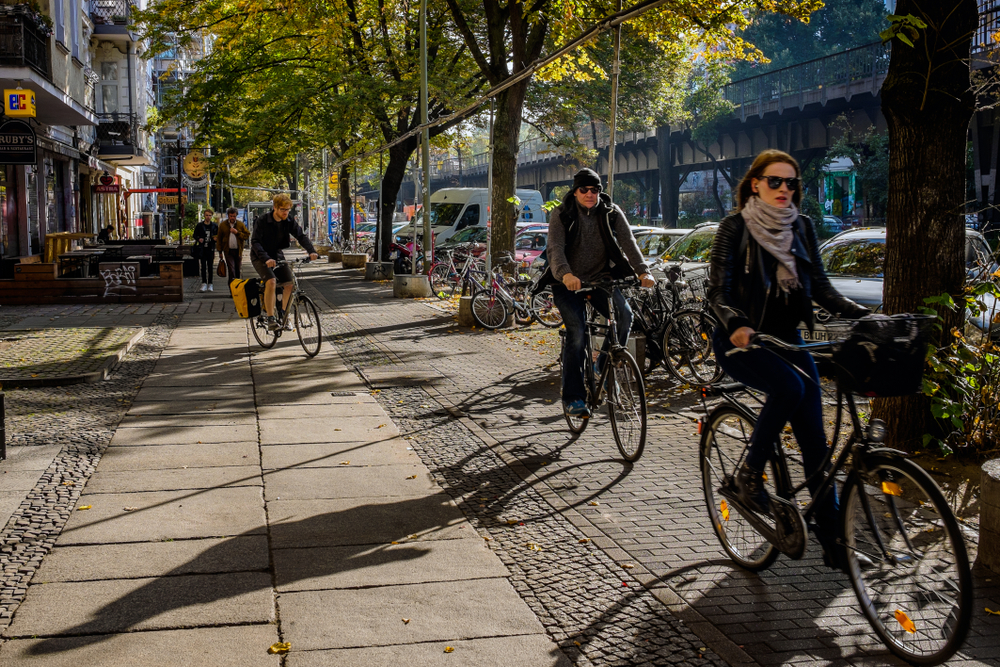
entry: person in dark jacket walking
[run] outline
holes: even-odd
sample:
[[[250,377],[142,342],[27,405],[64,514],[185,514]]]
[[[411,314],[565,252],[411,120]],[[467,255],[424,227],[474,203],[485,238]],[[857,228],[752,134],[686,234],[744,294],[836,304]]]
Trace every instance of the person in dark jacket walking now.
[[[815,363],[806,351],[788,352],[757,348],[727,357],[729,350],[748,347],[756,331],[795,344],[803,344],[797,327],[803,322],[812,330],[814,301],[837,317],[856,318],[869,314],[869,310],[843,297],[832,287],[821,262],[816,234],[811,221],[798,212],[802,194],[799,165],[788,153],[770,149],[759,154],[737,188],[738,211],[722,220],[713,243],[707,296],[720,324],[712,339],[718,363],[734,379],[767,394],[751,439],[746,458],[737,475],[736,484],[741,501],[755,511],[769,513],[771,501],[763,485],[763,472],[786,423],[790,423],[803,456],[805,474],[810,477],[824,463],[828,442],[823,427],[819,377]],[[814,529],[823,548],[825,563],[838,569],[843,561],[835,546],[838,506],[835,493],[830,493],[817,509]],[[814,492],[822,480],[818,474],[809,487]]]
[[[567,415],[589,418],[592,414],[587,404],[584,378],[585,349],[586,296],[577,292],[583,283],[639,275],[642,285],[648,287],[655,285],[655,280],[650,274],[623,212],[618,206],[612,204],[609,196],[601,193],[601,178],[594,170],[584,168],[575,175],[573,185],[561,205],[553,210],[549,222],[547,252],[551,276],[542,276],[543,281],[553,280],[553,299],[561,314],[566,328],[566,340],[563,359],[562,400]],[[632,320],[631,310],[622,294],[616,289],[612,295],[621,345],[627,342]],[[591,304],[607,317],[607,293],[591,299]]]
[[[241,278],[242,255],[245,243],[250,237],[250,233],[242,222],[237,219],[238,212],[237,208],[229,207],[227,211],[227,218],[220,223],[217,239],[217,247],[221,258],[226,260],[229,282]]]
[[[290,215],[292,208],[292,201],[288,195],[281,193],[273,198],[271,211],[258,217],[255,221],[251,239],[251,261],[256,271],[265,282],[264,307],[268,317],[268,327],[272,330],[276,330],[280,327],[275,316],[275,293],[277,284],[283,285],[282,311],[287,309],[293,286],[293,278],[291,270],[287,265],[275,268],[278,261],[284,260],[283,249],[290,247],[290,238],[294,236],[308,253],[311,260],[319,258],[314,247],[297,222]]]
[[[206,208],[203,212],[204,219],[195,226],[193,236],[195,243],[200,249],[199,261],[202,281],[201,292],[214,291],[212,283],[215,270],[214,262],[216,243],[216,237],[218,233],[218,226],[213,219],[213,211]]]

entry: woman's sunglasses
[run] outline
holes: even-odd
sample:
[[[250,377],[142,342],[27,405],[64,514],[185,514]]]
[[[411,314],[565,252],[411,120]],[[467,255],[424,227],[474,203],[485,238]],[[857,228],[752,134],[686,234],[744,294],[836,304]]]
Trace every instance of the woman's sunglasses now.
[[[586,194],[590,193],[599,194],[602,190],[602,186],[584,186],[578,188],[579,192]]]
[[[778,190],[781,186],[782,182],[786,183],[790,190],[797,190],[800,180],[798,177],[785,178],[774,176],[764,176],[763,179],[766,180],[768,187],[773,190]]]

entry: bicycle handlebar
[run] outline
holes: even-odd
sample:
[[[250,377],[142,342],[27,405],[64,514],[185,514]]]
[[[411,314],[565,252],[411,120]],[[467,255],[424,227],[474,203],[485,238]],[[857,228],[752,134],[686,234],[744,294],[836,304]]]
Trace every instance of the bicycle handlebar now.
[[[806,350],[804,351],[819,350],[828,348],[832,345],[834,341],[824,341],[811,343],[795,344],[791,343],[767,334],[759,333],[754,333],[750,339],[750,343],[744,348],[736,347],[726,352],[726,356],[731,356],[737,353],[749,351],[755,349],[761,349],[765,347],[762,343],[766,343],[785,350],[793,351]]]
[[[581,288],[576,292],[590,291],[598,289],[604,289],[608,290],[625,287],[634,287],[640,285],[640,281],[636,278],[627,278],[623,279],[616,279],[591,282],[587,282],[581,281]]]

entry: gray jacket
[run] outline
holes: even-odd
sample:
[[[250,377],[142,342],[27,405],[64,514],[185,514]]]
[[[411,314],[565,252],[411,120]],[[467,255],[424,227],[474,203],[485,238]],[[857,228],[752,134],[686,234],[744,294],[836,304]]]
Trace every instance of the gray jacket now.
[[[589,211],[583,209],[574,201],[576,208],[575,215],[566,216],[564,211],[565,204],[555,208],[550,216],[547,244],[547,255],[553,278],[559,282],[569,272],[584,282],[592,282],[604,274],[611,273],[615,259],[624,256],[633,271],[640,275],[647,272],[648,268],[633,236],[624,212],[616,205],[611,205],[608,196],[602,193],[599,203]],[[609,249],[603,241],[599,225],[606,224],[609,218],[614,218],[611,230],[618,247]],[[577,227],[571,235],[566,233],[574,221]]]

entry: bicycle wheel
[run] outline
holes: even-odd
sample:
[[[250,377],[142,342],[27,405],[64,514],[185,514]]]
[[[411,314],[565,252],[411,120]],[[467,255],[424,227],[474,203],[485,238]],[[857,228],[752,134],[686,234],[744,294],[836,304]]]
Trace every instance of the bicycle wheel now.
[[[722,368],[717,363],[713,353],[711,340],[713,329],[707,316],[699,309],[681,310],[674,315],[664,331],[663,340],[663,352],[665,359],[669,360],[668,367],[673,375],[682,383],[707,384],[718,381],[723,375]]]
[[[265,315],[262,314],[258,316],[247,319],[247,325],[260,346],[265,349],[271,349],[275,344],[278,337],[278,332],[268,330]]]
[[[317,308],[310,298],[304,295],[300,295],[294,305],[294,318],[296,330],[300,343],[308,357],[314,357],[320,350],[322,339],[321,325]]]
[[[756,422],[732,406],[723,405],[714,409],[702,425],[702,434],[700,446],[700,463],[704,495],[712,526],[724,550],[735,563],[750,571],[760,571],[770,566],[778,556],[778,550],[759,533],[720,493],[720,489],[732,488],[733,478],[743,458]],[[768,488],[769,494],[774,495],[774,488]]]
[[[613,435],[621,455],[626,461],[635,462],[641,457],[645,445],[647,425],[647,414],[643,380],[641,372],[635,359],[625,350],[615,355],[609,375],[608,399],[607,407]]]
[[[954,514],[936,483],[924,470],[910,461],[891,455],[873,454],[864,458],[865,474],[851,473],[844,487],[841,522],[846,554],[847,572],[863,612],[880,638],[894,654],[915,665],[936,665],[948,659],[963,643],[970,627],[973,598],[971,573],[965,543]],[[870,519],[865,507],[865,497],[870,508]]]
[[[501,296],[495,290],[486,290],[475,293],[471,305],[473,318],[484,328],[493,330],[501,327],[506,323],[508,316],[507,306]]]
[[[531,309],[536,319],[544,326],[550,328],[557,328],[562,325],[562,316],[559,310],[555,305],[551,291],[547,289],[534,295],[531,300]]]
[[[440,263],[432,267],[429,276],[432,291],[439,299],[449,299],[455,293],[455,283],[451,277],[451,269],[448,263]]]

